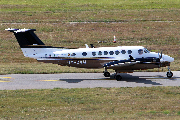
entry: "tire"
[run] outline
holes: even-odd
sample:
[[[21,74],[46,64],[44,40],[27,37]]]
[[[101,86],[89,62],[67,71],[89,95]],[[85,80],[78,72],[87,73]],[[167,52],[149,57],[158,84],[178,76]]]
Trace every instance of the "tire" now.
[[[170,78],[174,75],[173,74],[172,72],[167,72],[167,77]]]
[[[110,73],[108,72],[104,72],[104,76],[106,77],[110,77]]]
[[[119,75],[116,75],[116,79],[117,81],[121,81],[122,79],[123,78]]]

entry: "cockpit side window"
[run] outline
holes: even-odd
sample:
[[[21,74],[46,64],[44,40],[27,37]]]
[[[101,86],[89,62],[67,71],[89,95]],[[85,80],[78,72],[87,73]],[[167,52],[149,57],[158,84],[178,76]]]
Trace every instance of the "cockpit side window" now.
[[[151,53],[147,50],[149,49],[144,48],[144,52],[147,53]]]

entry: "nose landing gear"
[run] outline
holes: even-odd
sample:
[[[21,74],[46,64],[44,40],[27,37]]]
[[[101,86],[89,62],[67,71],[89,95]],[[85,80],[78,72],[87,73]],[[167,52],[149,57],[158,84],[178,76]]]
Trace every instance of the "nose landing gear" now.
[[[171,71],[169,66],[168,65],[168,70],[167,74],[166,74],[168,78],[170,78],[174,75],[173,74]]]

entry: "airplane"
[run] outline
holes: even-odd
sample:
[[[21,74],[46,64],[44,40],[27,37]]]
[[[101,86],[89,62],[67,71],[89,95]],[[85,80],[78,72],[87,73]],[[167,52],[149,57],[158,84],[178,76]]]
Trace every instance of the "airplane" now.
[[[110,73],[106,70],[111,69],[115,70],[115,79],[118,81],[122,80],[122,78],[119,73],[131,73],[135,70],[143,70],[164,67],[168,66],[167,78],[172,78],[173,74],[170,69],[170,63],[174,61],[174,58],[171,57],[167,55],[162,54],[162,52],[160,53],[150,52],[149,50],[142,46],[128,46],[106,47],[101,47],[95,48],[91,43],[91,47],[90,47],[86,44],[85,43],[86,47],[84,48],[71,49],[62,47],[58,47],[46,46],[37,36],[34,32],[37,29],[20,29],[8,28],[7,31],[13,32],[18,42],[25,57],[33,58],[40,62],[57,64],[63,66],[68,66],[82,68],[95,69],[100,68],[104,68],[104,76],[106,77],[110,77]]]

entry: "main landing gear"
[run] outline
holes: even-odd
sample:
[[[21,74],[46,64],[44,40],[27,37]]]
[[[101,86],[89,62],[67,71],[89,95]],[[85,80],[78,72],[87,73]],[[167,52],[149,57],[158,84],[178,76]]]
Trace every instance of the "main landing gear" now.
[[[167,74],[166,74],[168,78],[170,78],[174,75],[173,74],[171,71],[169,66],[168,65],[168,70]]]
[[[115,75],[115,77],[117,81],[121,81],[122,79],[123,78],[119,75]]]
[[[110,73],[108,71],[104,71],[104,76],[106,77],[110,77]]]
[[[122,79],[122,78],[119,74],[118,76],[116,72],[116,75],[114,77],[117,81],[121,81]],[[110,73],[105,69],[104,74],[105,77],[110,77]]]

